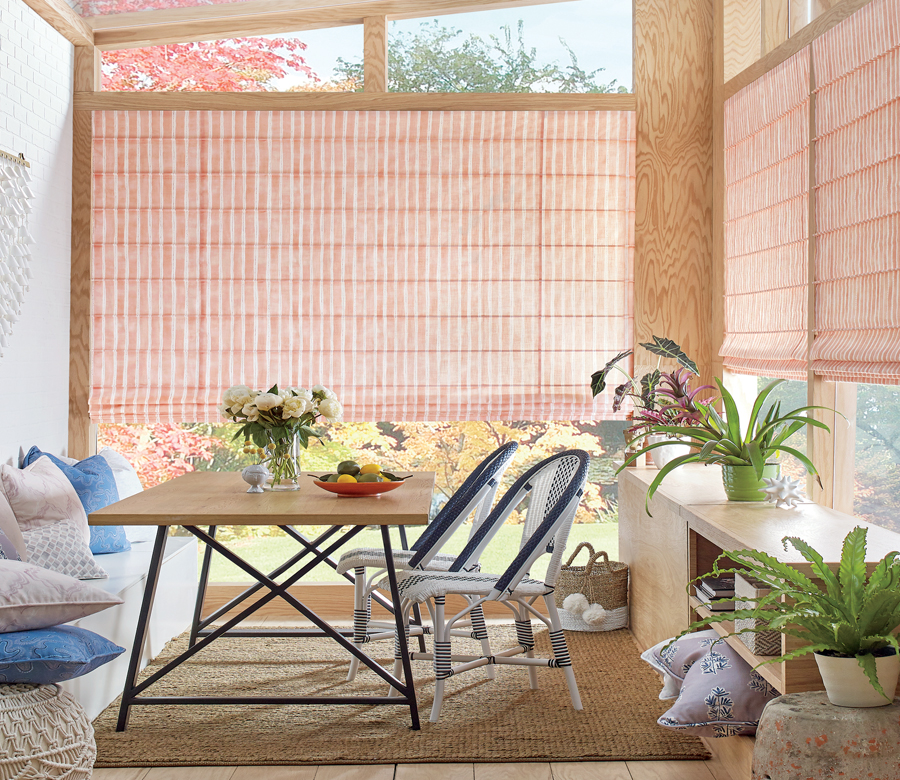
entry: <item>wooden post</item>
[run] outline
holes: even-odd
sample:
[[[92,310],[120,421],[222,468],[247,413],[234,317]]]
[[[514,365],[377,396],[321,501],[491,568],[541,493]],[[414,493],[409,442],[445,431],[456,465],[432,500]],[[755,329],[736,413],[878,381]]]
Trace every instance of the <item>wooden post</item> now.
[[[88,409],[91,386],[91,290],[92,268],[92,117],[91,111],[75,110],[73,121],[73,165],[72,188],[71,261],[69,405],[69,424],[68,453],[69,457],[84,458],[96,451],[96,429],[90,422]],[[100,85],[100,55],[96,47],[75,47],[74,87],[76,92],[90,92],[98,90]]]
[[[364,17],[364,92],[388,92],[388,52],[387,17],[383,16]]]
[[[634,278],[635,341],[646,341],[654,334],[675,339],[698,364],[703,383],[710,383],[712,359],[710,330],[712,305],[713,199],[713,7],[708,0],[635,0],[634,10],[636,125],[636,196]]]

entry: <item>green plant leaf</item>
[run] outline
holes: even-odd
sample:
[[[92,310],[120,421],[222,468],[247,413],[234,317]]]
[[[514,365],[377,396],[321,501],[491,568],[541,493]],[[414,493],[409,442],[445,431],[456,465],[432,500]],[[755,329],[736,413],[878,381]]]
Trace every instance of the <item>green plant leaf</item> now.
[[[697,462],[698,458],[697,453],[691,453],[687,455],[677,457],[670,461],[661,469],[648,488],[647,496],[645,500],[645,506],[648,516],[652,516],[649,510],[649,502],[652,498],[660,484],[667,475],[682,465],[692,462]]]
[[[629,375],[616,364],[626,357],[632,354],[633,350],[627,350],[620,353],[607,363],[603,368],[591,375],[591,385],[592,396],[595,397],[605,390],[608,374],[615,368],[627,376]]]
[[[784,537],[782,541],[784,545],[790,544],[810,563],[813,573],[824,583],[826,591],[834,606],[839,607],[842,603],[842,595],[840,583],[836,575],[828,566],[821,555],[804,540],[797,537]]]
[[[766,400],[775,387],[786,381],[782,379],[776,379],[766,385],[757,397],[752,408],[747,427],[748,436],[755,436],[754,432],[759,414]]]
[[[720,379],[716,376],[715,381],[720,392],[726,417],[725,420],[727,427],[728,436],[731,441],[739,445],[743,445],[743,439],[741,433],[739,412],[733,397],[724,386]]]
[[[866,581],[866,566],[865,562],[867,529],[857,526],[846,536],[843,544],[840,564],[838,573],[842,591],[842,597],[853,620],[855,621],[862,607]]]
[[[752,441],[747,443],[746,448],[751,464],[754,468],[758,480],[762,479],[763,472],[765,464],[765,458],[757,441]]]
[[[877,678],[877,671],[876,660],[874,656],[870,654],[857,655],[857,661],[859,665],[865,673],[873,687],[878,693],[888,701],[892,701],[892,697],[888,697]]]
[[[696,363],[685,354],[680,346],[672,340],[667,338],[663,338],[653,335],[651,343],[641,343],[639,344],[653,354],[662,357],[676,360],[678,364],[685,368],[693,374],[698,375],[699,371]]]

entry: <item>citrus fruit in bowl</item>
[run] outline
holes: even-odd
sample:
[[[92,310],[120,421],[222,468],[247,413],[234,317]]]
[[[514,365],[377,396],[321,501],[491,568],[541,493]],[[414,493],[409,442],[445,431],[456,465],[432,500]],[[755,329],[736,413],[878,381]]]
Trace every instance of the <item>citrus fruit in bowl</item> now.
[[[401,481],[352,481],[323,481],[316,479],[313,483],[322,489],[340,496],[367,496],[378,495],[401,487],[405,483]]]

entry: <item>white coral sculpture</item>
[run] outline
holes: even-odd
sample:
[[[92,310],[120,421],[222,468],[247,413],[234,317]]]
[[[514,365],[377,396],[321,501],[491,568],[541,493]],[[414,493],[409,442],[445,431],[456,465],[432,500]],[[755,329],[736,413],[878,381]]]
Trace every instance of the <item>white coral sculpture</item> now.
[[[766,494],[766,501],[774,504],[779,508],[792,509],[806,497],[800,486],[801,482],[786,475],[776,478],[762,478],[767,487],[759,489]]]

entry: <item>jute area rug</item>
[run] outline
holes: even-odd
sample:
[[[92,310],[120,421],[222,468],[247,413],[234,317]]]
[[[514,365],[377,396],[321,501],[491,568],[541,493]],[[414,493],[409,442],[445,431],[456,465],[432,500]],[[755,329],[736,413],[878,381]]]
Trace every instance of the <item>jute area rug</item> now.
[[[423,729],[411,731],[408,708],[397,706],[210,706],[140,706],[132,709],[128,730],[116,734],[117,701],[96,719],[97,767],[161,766],[361,764],[434,762],[573,761],[702,759],[710,756],[699,739],[662,729],[655,721],[668,705],[658,699],[659,677],[643,663],[628,631],[598,633],[566,632],[584,708],[580,713],[572,708],[562,672],[556,669],[538,669],[540,690],[529,689],[527,669],[502,666],[493,682],[479,668],[450,678],[439,723],[428,723],[434,680],[429,662],[412,662]],[[148,689],[147,695],[278,695],[343,695],[352,693],[382,695],[386,687],[372,671],[363,666],[353,684],[345,681],[349,658],[341,648],[327,639],[235,638],[217,641]],[[186,634],[173,640],[143,675],[149,674],[187,645]],[[515,645],[513,628],[490,626],[493,647],[497,649]],[[454,639],[454,649],[461,653],[481,654],[479,643]],[[388,665],[393,642],[368,645]],[[545,630],[536,635],[536,654],[547,656],[550,650]]]

